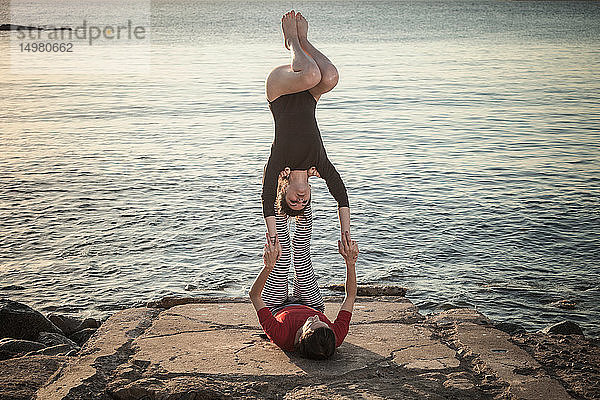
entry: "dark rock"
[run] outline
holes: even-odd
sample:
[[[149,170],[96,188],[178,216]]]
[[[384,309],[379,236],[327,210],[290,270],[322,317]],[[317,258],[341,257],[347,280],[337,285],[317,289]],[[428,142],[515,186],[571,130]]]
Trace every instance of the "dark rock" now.
[[[515,323],[507,322],[499,322],[501,323],[496,323],[495,322],[494,327],[499,330],[507,333],[511,335],[521,334],[522,333],[526,333],[526,330],[520,325]]]
[[[69,357],[74,356],[78,354],[78,350],[72,349],[72,350],[64,354],[64,356],[65,356]]]
[[[533,356],[551,376],[556,377],[575,399],[600,399],[600,339],[589,338],[579,335],[547,335],[536,331],[536,333],[529,333],[510,339],[516,344],[523,348]]]
[[[6,31],[29,30],[63,30],[72,31],[72,28],[68,27],[50,27],[50,26],[45,28],[43,27],[39,27],[27,26],[11,24],[1,24],[0,27],[0,31]]]
[[[55,313],[51,313],[46,317],[59,328],[61,329],[64,334],[68,336],[77,331],[80,325],[82,324],[83,320],[78,318],[73,317]]]
[[[167,309],[175,306],[188,304],[229,303],[243,303],[247,302],[247,297],[234,298],[224,297],[217,297],[213,298],[203,297],[186,297],[166,296],[159,300],[146,302],[145,306],[151,308],[163,308]],[[103,320],[105,321],[108,317]]]
[[[26,352],[38,350],[42,348],[47,347],[42,343],[33,341],[18,339],[8,338],[0,339],[0,350],[10,351],[15,353],[22,352]]]
[[[64,363],[66,359],[60,356],[35,356],[31,357],[21,357],[3,361],[0,361],[0,399],[21,400],[29,400],[35,397],[36,392]]]
[[[66,344],[74,348],[78,348],[79,347],[76,342],[75,342],[61,334],[45,332],[40,332],[37,341],[49,347],[58,345],[62,344]]]
[[[36,340],[40,332],[63,333],[60,329],[40,313],[26,305],[21,303],[6,299],[0,299],[0,338],[9,337],[19,339],[32,340]]]
[[[392,286],[370,285],[358,285],[357,290],[357,296],[405,296],[407,289],[399,286]],[[341,284],[334,284],[326,287],[326,289],[339,292],[345,292],[345,286]]]
[[[541,330],[542,333],[549,334],[576,335],[583,335],[583,330],[575,323],[571,321],[563,321],[547,327]]]
[[[2,287],[1,286],[0,290],[9,291],[18,290],[22,290],[26,289],[22,286],[18,285],[7,285]]]
[[[78,331],[89,328],[93,328],[96,329],[100,327],[100,322],[92,318],[86,318],[76,329],[76,331]]]
[[[80,346],[81,346],[95,333],[96,329],[97,328],[88,328],[81,330],[74,333],[69,336],[69,338]]]
[[[26,340],[17,339],[9,338],[0,339],[0,360],[3,360],[11,358],[21,354],[42,349],[46,347],[44,344],[37,342]]]
[[[53,313],[48,315],[48,319],[61,329],[64,334],[68,336],[78,331],[89,328],[96,328],[100,327],[100,322],[95,319],[91,318],[82,319],[70,316],[59,314]]]
[[[72,354],[72,350],[78,350],[67,344],[59,344],[59,345],[48,347],[32,352],[25,354],[26,356],[41,355],[45,355],[52,356]]]
[[[27,26],[18,25],[10,24],[1,24],[0,27],[0,31],[22,30],[43,30],[43,28]]]

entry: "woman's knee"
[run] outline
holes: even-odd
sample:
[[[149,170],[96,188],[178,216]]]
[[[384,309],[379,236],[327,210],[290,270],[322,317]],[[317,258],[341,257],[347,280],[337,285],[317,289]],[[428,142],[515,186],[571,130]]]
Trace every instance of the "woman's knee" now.
[[[328,65],[321,70],[321,79],[320,83],[324,86],[334,88],[337,84],[339,79],[339,75],[336,67],[332,65]]]
[[[317,65],[309,64],[306,69],[301,72],[300,77],[302,81],[303,85],[309,88],[315,87],[321,81],[322,77],[321,72]]]

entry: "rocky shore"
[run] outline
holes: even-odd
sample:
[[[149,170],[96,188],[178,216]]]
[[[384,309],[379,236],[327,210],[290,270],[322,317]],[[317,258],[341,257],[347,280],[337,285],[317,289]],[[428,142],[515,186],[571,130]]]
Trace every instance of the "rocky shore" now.
[[[79,351],[81,346],[90,338],[100,325],[100,322],[92,318],[80,319],[53,313],[46,316],[24,304],[7,299],[0,299],[0,360],[22,356],[45,355],[58,355],[73,356]]]
[[[578,333],[575,324],[560,324],[543,332],[527,333],[514,324],[495,324],[473,309],[454,309],[424,317],[407,298],[396,296],[376,296],[373,290],[367,290],[368,295],[357,302],[347,338],[331,360],[317,362],[302,359],[290,353],[284,353],[264,337],[252,305],[245,299],[169,298],[117,312],[101,324],[93,319],[79,320],[55,314],[45,316],[22,304],[0,299],[0,399],[224,399],[228,398],[303,399],[589,399],[600,398],[600,343]],[[326,315],[334,319],[342,298],[327,298]]]

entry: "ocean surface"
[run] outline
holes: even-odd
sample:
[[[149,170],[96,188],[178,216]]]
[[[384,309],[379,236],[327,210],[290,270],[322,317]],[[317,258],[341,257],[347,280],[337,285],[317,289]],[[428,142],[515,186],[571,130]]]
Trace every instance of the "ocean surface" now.
[[[290,62],[279,31],[280,16],[292,7],[301,11],[309,20],[309,39],[336,64],[341,77],[337,87],[318,101],[317,118],[327,152],[348,186],[354,236],[361,250],[357,267],[359,283],[392,284],[408,287],[408,296],[424,314],[454,307],[474,307],[494,320],[515,322],[532,331],[567,318],[580,324],[589,336],[600,336],[600,2],[560,1],[233,1],[153,0],[150,12],[151,63],[149,74],[83,74],[27,73],[27,64],[13,65],[7,54],[16,32],[0,33],[0,295],[42,310],[102,318],[120,309],[167,296],[245,296],[260,269],[264,232],[260,198],[262,168],[268,158],[274,127],[264,92],[264,79],[273,67]],[[344,282],[345,268],[337,249],[338,227],[336,206],[323,181],[312,177],[314,221],[312,251],[314,268],[321,285]],[[41,24],[58,1],[31,5]],[[9,1],[0,0],[0,23],[9,23]],[[574,310],[563,310],[551,304],[562,299],[577,303]]]

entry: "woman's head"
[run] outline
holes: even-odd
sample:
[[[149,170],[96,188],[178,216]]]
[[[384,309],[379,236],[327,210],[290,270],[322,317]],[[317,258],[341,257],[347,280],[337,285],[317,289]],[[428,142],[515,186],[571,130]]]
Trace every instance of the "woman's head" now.
[[[290,175],[279,177],[276,205],[277,204],[280,214],[286,214],[290,216],[297,216],[303,214],[305,207],[310,204],[311,196],[311,188],[307,180],[294,180],[290,179]]]
[[[302,328],[302,332],[298,341],[295,345],[295,350],[303,357],[311,359],[321,360],[330,358],[335,353],[335,335],[332,329],[324,322],[320,320],[318,315],[313,316],[308,318]]]

